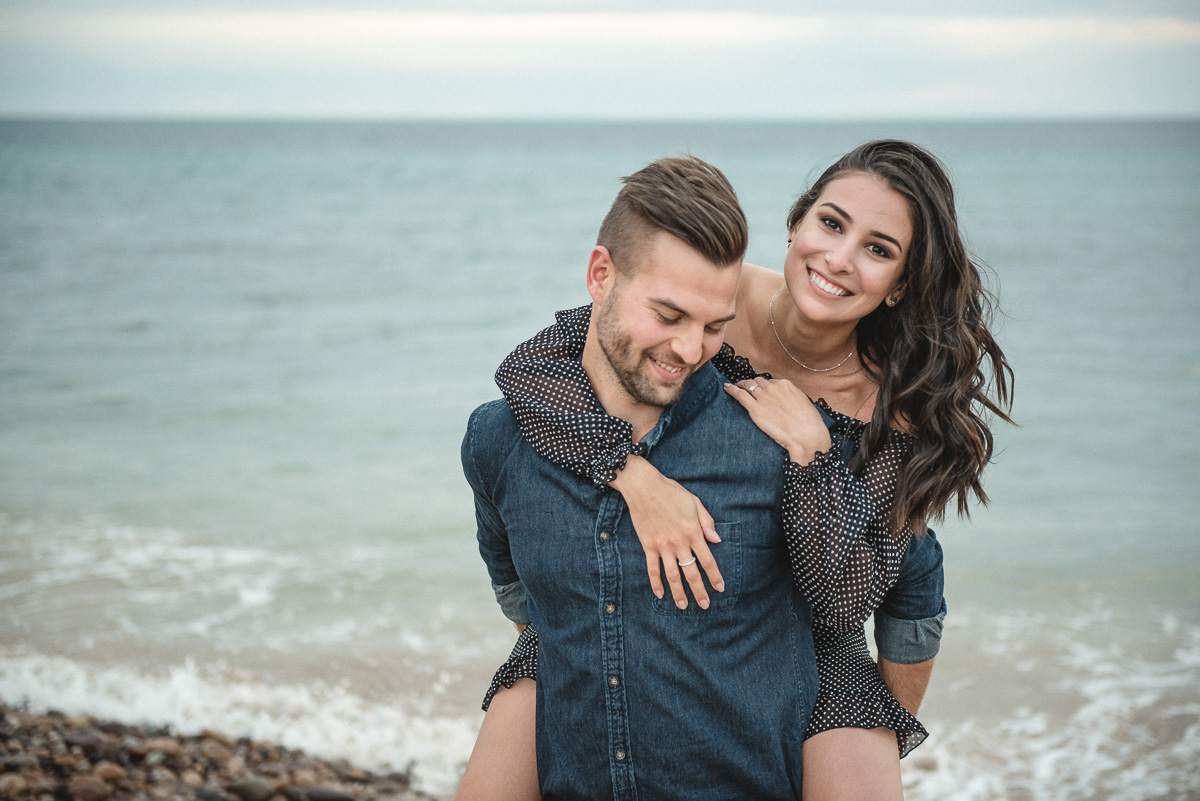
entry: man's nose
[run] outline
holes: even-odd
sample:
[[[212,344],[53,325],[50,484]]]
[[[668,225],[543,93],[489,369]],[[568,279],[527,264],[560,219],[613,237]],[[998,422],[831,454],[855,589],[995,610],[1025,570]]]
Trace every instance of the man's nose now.
[[[676,354],[685,364],[694,365],[699,362],[702,357],[704,346],[704,331],[702,326],[696,326],[689,329],[676,338],[674,345]]]

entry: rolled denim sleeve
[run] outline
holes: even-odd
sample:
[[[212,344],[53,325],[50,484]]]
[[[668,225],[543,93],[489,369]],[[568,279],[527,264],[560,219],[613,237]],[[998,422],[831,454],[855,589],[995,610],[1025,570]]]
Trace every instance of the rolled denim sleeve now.
[[[527,592],[522,581],[518,580],[511,583],[502,585],[492,584],[497,602],[506,618],[517,624],[529,624],[530,620],[527,609]]]
[[[875,640],[880,656],[897,664],[913,664],[934,658],[938,653],[947,609],[944,596],[943,552],[931,528],[925,535],[913,538],[902,561],[898,578],[874,614]]]

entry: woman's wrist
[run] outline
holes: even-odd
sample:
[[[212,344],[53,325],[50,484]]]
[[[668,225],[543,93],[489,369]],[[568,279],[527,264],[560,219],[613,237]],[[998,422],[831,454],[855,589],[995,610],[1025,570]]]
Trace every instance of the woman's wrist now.
[[[790,460],[803,466],[812,462],[816,457],[818,453],[828,452],[831,447],[831,439],[826,431],[823,437],[823,442],[814,442],[812,437],[806,437],[788,440],[780,443],[788,452]]]
[[[614,479],[608,485],[628,500],[628,493],[645,484],[648,479],[648,471],[657,472],[644,457],[632,453],[627,456],[625,465],[622,469],[618,470]]]

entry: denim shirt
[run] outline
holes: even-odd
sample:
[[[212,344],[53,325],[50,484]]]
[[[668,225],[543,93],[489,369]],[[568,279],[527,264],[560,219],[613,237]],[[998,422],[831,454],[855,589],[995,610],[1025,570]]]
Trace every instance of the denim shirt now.
[[[499,400],[480,407],[471,417],[462,451],[464,471],[474,491],[480,550],[495,587],[523,582],[529,619],[540,631],[536,731],[539,782],[545,799],[799,799],[802,743],[817,689],[811,609],[791,582],[779,514],[785,452],[754,425],[742,408],[722,391],[720,374],[706,364],[645,438],[648,459],[699,497],[715,520],[723,542],[710,547],[727,585],[723,594],[710,590],[711,607],[702,611],[693,599],[683,611],[668,597],[656,599],[647,586],[645,557],[620,494],[559,468],[536,454],[523,439],[508,404]]]

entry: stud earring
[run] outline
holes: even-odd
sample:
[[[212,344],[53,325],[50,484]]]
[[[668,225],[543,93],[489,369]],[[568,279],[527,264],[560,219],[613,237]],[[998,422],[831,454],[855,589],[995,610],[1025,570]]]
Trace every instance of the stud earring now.
[[[900,300],[894,296],[890,296],[885,300],[887,307],[894,307]]]

